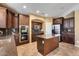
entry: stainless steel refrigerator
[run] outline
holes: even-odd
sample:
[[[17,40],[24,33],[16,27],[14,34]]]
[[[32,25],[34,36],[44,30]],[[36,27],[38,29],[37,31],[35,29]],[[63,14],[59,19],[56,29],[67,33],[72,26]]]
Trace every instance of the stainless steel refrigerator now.
[[[59,41],[61,41],[61,24],[56,24],[54,25],[53,26],[52,33],[56,36],[60,37],[59,38]]]

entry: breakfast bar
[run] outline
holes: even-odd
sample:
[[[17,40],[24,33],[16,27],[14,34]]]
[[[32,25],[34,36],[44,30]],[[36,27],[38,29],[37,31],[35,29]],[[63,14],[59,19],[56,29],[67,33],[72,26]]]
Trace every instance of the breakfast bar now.
[[[37,46],[38,52],[42,53],[41,54],[45,56],[46,55],[55,49],[59,46],[59,36],[52,35],[54,36],[46,35],[38,35],[37,38]]]

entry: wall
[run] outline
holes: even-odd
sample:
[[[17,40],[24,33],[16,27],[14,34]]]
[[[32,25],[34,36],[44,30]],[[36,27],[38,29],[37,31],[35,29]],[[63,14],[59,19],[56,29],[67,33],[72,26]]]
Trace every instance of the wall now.
[[[75,46],[79,47],[79,11],[75,11]]]
[[[63,17],[65,18],[74,17],[74,12],[72,12],[67,15]]]

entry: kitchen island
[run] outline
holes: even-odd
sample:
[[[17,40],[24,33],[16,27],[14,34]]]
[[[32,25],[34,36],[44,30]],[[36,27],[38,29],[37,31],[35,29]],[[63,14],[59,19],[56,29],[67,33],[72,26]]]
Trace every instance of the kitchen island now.
[[[38,35],[37,38],[37,46],[38,52],[42,53],[41,54],[45,56],[46,55],[55,49],[59,46],[59,38],[58,37],[60,36],[52,35],[54,36],[46,35]]]

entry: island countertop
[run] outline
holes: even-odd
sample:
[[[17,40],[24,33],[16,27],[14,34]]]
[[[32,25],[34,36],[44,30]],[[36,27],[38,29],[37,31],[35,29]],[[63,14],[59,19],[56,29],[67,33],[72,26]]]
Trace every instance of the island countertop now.
[[[0,40],[3,40],[8,39],[12,37],[12,35],[7,35],[5,36],[0,36]]]
[[[61,34],[57,34],[53,35],[37,35],[37,37],[47,39],[57,37],[61,36],[59,35]]]

